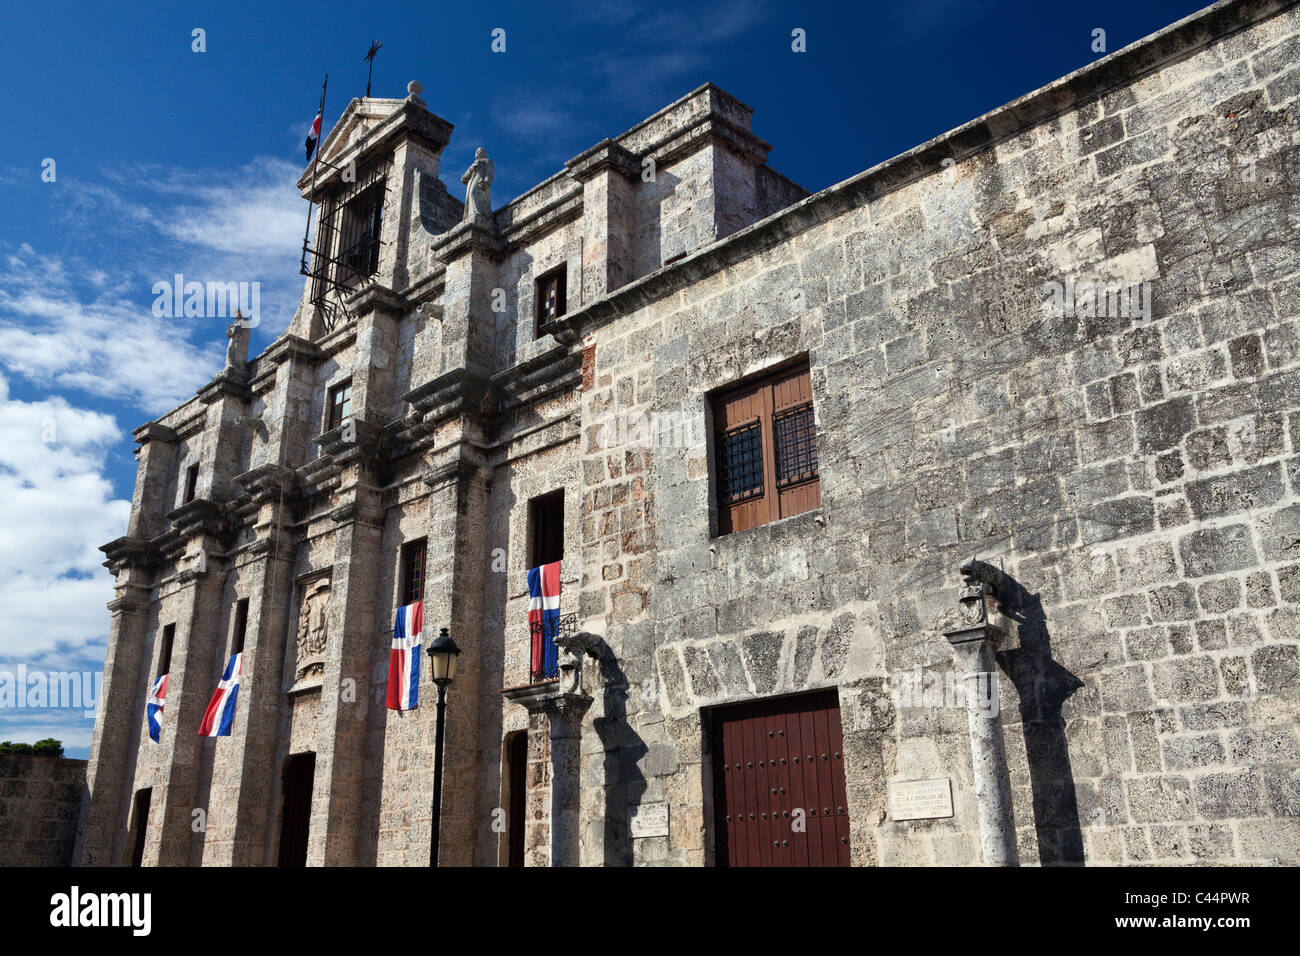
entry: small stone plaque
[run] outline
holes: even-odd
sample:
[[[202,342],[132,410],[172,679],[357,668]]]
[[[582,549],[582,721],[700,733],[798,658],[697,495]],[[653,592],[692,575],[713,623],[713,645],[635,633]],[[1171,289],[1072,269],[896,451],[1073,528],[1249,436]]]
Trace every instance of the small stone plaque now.
[[[889,816],[895,821],[951,817],[954,815],[949,777],[931,779],[893,782],[888,785]]]
[[[643,804],[638,808],[634,809],[630,818],[631,835],[635,838],[669,836],[669,809],[666,803]]]

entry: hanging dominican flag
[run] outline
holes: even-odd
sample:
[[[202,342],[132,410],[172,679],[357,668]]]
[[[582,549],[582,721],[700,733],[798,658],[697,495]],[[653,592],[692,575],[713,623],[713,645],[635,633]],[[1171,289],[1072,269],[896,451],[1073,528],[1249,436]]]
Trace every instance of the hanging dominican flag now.
[[[397,609],[394,631],[390,651],[390,665],[387,689],[386,705],[389,710],[409,710],[418,706],[418,692],[422,623],[422,602],[414,603]]]
[[[233,721],[242,666],[242,652],[233,655],[230,659],[219,683],[208,705],[198,732],[200,736],[230,736]]]
[[[164,708],[164,701],[168,678],[168,674],[161,674],[153,683],[147,701],[147,717],[150,738],[156,743],[160,741],[160,716]]]
[[[318,112],[313,122],[306,139],[305,144],[306,156],[305,161],[310,160],[319,140],[322,118],[322,113]]]
[[[561,591],[560,574],[561,562],[557,561],[527,571],[530,599],[528,615],[532,639],[531,644],[531,670],[534,679],[555,676],[558,672],[558,656],[554,639],[558,631],[560,595]]]

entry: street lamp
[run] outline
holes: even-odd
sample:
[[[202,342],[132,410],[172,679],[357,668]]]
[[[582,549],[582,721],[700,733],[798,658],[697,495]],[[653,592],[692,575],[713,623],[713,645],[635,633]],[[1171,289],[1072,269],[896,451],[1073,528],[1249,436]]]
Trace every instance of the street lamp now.
[[[438,690],[436,709],[435,767],[430,858],[430,867],[437,867],[438,863],[444,735],[445,696],[447,686],[454,680],[459,649],[448,633],[448,628],[440,629],[440,635],[429,646],[432,678]]]

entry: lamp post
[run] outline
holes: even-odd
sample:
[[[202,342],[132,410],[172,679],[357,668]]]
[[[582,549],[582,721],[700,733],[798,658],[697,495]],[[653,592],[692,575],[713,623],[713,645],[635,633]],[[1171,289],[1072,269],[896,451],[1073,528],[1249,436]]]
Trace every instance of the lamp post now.
[[[435,761],[430,858],[430,867],[438,867],[442,779],[442,762],[444,742],[445,690],[454,678],[459,649],[448,633],[448,629],[443,627],[438,638],[428,646],[433,680],[437,687]]]

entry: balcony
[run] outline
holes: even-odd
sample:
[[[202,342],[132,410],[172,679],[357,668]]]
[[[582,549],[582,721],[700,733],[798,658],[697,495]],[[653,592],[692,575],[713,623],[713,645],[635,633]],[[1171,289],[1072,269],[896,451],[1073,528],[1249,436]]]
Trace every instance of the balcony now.
[[[530,639],[529,654],[530,670],[529,685],[538,684],[559,679],[559,675],[557,647],[555,641],[556,637],[572,635],[576,632],[576,612],[558,617],[548,626],[544,621],[530,622]]]

